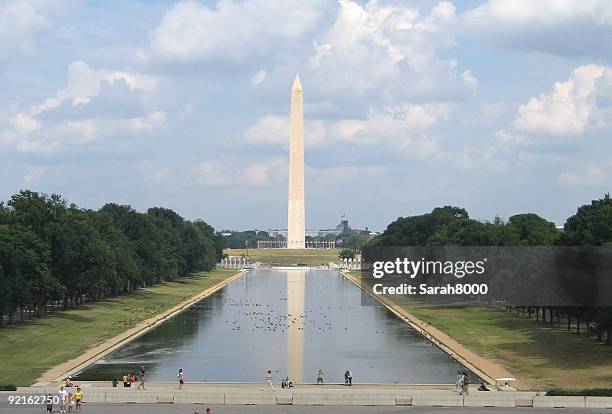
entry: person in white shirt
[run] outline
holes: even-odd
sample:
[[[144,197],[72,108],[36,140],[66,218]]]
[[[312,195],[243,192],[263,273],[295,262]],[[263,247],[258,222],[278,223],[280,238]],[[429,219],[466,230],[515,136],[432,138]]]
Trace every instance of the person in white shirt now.
[[[265,391],[272,390],[270,391],[275,391],[275,389],[272,383],[272,377],[271,370],[268,370],[266,376],[266,384],[264,390]]]
[[[66,412],[66,401],[68,393],[67,392],[64,388],[64,386],[61,386],[59,391],[58,392],[59,399],[60,413],[65,414]]]
[[[179,369],[177,376],[178,382],[179,380],[179,384],[178,388],[181,390],[184,384],[184,380],[185,378],[184,373],[182,369]]]

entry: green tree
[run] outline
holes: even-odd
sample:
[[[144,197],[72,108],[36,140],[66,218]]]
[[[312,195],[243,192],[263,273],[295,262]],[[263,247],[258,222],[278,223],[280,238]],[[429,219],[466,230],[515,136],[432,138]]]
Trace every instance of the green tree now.
[[[520,214],[509,217],[508,227],[514,227],[518,233],[519,238],[523,244],[534,246],[548,246],[557,244],[559,242],[560,234],[554,223],[550,222],[535,214],[531,213]]]
[[[351,258],[351,259],[355,257],[355,253],[354,250],[350,249],[342,249],[339,254],[339,258],[342,259],[346,259]]]
[[[578,208],[577,212],[566,221],[561,241],[562,245],[585,246],[595,246],[608,245],[612,243],[612,200],[608,193],[601,199],[592,201],[590,205],[584,205]]]

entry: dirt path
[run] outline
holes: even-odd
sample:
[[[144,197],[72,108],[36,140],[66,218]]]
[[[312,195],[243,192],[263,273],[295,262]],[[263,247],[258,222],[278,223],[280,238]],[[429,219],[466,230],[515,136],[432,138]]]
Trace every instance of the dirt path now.
[[[209,296],[246,273],[246,271],[239,271],[238,273],[216,284],[194,296],[155,316],[142,321],[132,328],[91,348],[81,355],[56,366],[48,370],[37,379],[35,385],[42,385],[56,381],[62,381],[69,375],[76,373],[100,358],[140,336],[201,300]]]
[[[408,324],[447,353],[454,359],[458,361],[491,385],[495,383],[495,378],[512,377],[512,375],[502,366],[490,360],[476,354],[440,330],[418,318],[408,312],[400,306],[395,304],[389,299],[383,296],[375,295],[367,289],[363,289],[359,280],[347,272],[343,271],[342,273],[345,277],[386,307],[397,316]],[[522,390],[529,385],[517,381],[512,384]]]

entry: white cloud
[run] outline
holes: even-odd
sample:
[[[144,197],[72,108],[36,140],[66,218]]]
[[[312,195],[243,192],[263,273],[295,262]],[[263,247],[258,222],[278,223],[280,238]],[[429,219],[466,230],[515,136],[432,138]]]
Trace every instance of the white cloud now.
[[[267,74],[266,70],[260,70],[253,76],[251,80],[251,84],[252,86],[256,86],[262,83],[265,79]]]
[[[612,161],[606,161],[608,162],[596,163],[590,163],[581,168],[576,171],[568,171],[562,172],[559,176],[559,181],[564,185],[569,187],[588,186],[595,186],[609,182],[609,178],[612,174]]]
[[[217,162],[207,161],[201,163],[194,167],[194,173],[195,173],[197,182],[203,185],[208,186],[223,186],[229,183],[230,179],[229,174],[223,171],[222,165]]]
[[[307,120],[305,126],[305,146],[319,146],[342,142],[360,145],[383,145],[394,152],[399,151],[410,158],[417,159],[427,158],[440,150],[436,139],[427,135],[427,131],[435,125],[447,119],[452,109],[451,105],[446,103],[415,104],[405,103],[394,106],[387,106],[380,108],[371,108],[364,118],[346,118],[333,121],[325,121],[321,119]],[[245,141],[254,143],[289,146],[289,117],[271,115],[267,115],[258,119],[255,124],[244,133]]]
[[[160,110],[146,110],[141,101],[139,110],[142,114],[138,116],[109,116],[101,113],[105,108],[98,108],[89,113],[83,112],[83,108],[91,105],[92,101],[99,97],[103,87],[111,87],[118,82],[124,82],[130,92],[137,94],[143,102],[147,94],[153,92],[157,86],[159,80],[149,76],[105,69],[93,69],[86,62],[76,61],[69,65],[67,86],[45,101],[26,110],[12,115],[9,120],[9,128],[2,133],[20,152],[50,155],[58,153],[65,149],[109,143],[116,138],[124,138],[151,133],[166,124],[167,116],[165,112]],[[111,102],[107,105],[116,105],[120,102]]]
[[[39,130],[41,126],[40,122],[28,114],[23,114],[21,113],[16,115],[11,119],[11,123],[13,126],[16,132],[23,133],[30,133]]]
[[[149,133],[163,126],[166,121],[166,114],[161,111],[155,111],[140,117],[108,119],[104,118],[69,120],[51,124],[31,133],[18,135],[16,141],[16,147],[20,152],[50,155],[56,154],[62,151],[79,147],[96,146],[104,144],[110,144],[114,138],[120,138]]]
[[[277,158],[262,162],[255,162],[238,169],[218,161],[204,161],[193,168],[196,180],[200,184],[211,187],[227,187],[227,186],[244,188],[247,187],[262,187],[270,185],[274,180],[279,178],[286,179],[286,172],[288,167],[287,160],[283,158]]]
[[[290,139],[290,122],[288,116],[270,115],[264,115],[256,120],[255,124],[248,129],[244,134],[244,139],[248,142],[258,144],[278,145],[284,147],[288,147]],[[305,122],[305,126],[304,130],[306,147],[316,147],[325,143],[326,133],[325,123],[321,120],[307,120]]]
[[[584,55],[607,56],[612,49],[610,39],[612,35],[612,3],[608,0],[488,0],[483,4],[468,11],[462,17],[463,28],[469,33],[475,34],[477,40],[496,44],[505,47],[546,52],[563,55]]]
[[[142,174],[145,183],[149,186],[153,186],[158,184],[171,182],[173,174],[172,170],[168,167],[154,165],[156,164],[150,160],[143,160],[136,165],[136,170]]]
[[[123,71],[114,71],[106,69],[93,69],[86,62],[80,61],[73,61],[68,68],[68,83],[66,88],[59,90],[56,95],[44,101],[43,103],[32,109],[32,114],[36,115],[40,113],[57,107],[66,101],[75,106],[88,103],[92,97],[98,96],[104,81],[111,85],[119,81],[124,81],[128,86],[130,90],[145,93],[151,93],[158,85],[158,79],[149,75],[133,74]]]
[[[326,168],[307,168],[306,173],[307,179],[312,181],[313,185],[317,187],[322,186],[336,185],[340,183],[355,182],[368,177],[381,177],[387,174],[388,171],[386,166],[380,165],[340,165]]]
[[[49,169],[49,167],[44,165],[37,166],[29,166],[27,169],[23,179],[26,184],[32,184],[38,181],[42,177],[47,176]]]
[[[479,106],[477,114],[466,116],[463,120],[465,123],[473,125],[490,125],[495,123],[507,110],[507,104],[500,102],[495,102],[491,103],[487,102],[481,102]]]
[[[466,70],[462,73],[462,77],[464,82],[468,89],[475,93],[478,87],[478,79],[474,77],[470,70]]]
[[[415,132],[427,130],[437,123],[448,118],[452,107],[447,103],[435,104],[417,104],[406,103],[397,105],[378,108],[371,108],[364,119],[340,120],[331,127],[335,136],[342,140],[360,143],[380,143],[380,141],[387,141],[401,146],[406,136]]]
[[[576,67],[567,81],[555,83],[552,91],[544,93],[530,99],[527,104],[521,105],[518,109],[518,113],[513,125],[520,130],[532,132],[541,132],[556,135],[580,135],[590,126],[604,120],[604,113],[598,105],[598,99],[602,94],[608,94],[612,79],[612,69],[592,64]]]
[[[13,0],[0,3],[0,62],[7,62],[16,59],[32,57],[39,50],[38,42],[41,35],[53,27],[53,22],[50,15],[54,9],[59,8],[57,2],[51,1],[41,1]]]
[[[270,184],[271,180],[271,174],[278,173],[282,170],[286,170],[288,165],[285,159],[274,159],[264,163],[259,162],[248,165],[244,170],[243,174],[244,180],[247,184],[257,186],[264,186]]]
[[[166,12],[159,26],[152,32],[150,49],[141,53],[141,57],[146,60],[160,60],[168,63],[211,61],[217,65],[225,63],[239,64],[270,55],[285,46],[290,46],[312,29],[323,15],[325,8],[322,1],[277,0],[255,0],[244,2],[233,0],[220,0],[213,9],[195,1],[188,0],[179,2]]]
[[[392,101],[394,97],[437,94],[452,95],[459,91],[472,90],[477,86],[477,79],[468,71],[458,73],[457,62],[451,59],[441,59],[436,54],[441,50],[455,45],[454,26],[456,22],[455,9],[452,3],[445,1],[439,3],[427,14],[420,16],[419,10],[399,5],[391,6],[373,0],[363,4],[347,0],[340,0],[340,8],[334,22],[314,43],[314,52],[308,60],[314,83],[327,91],[342,91],[356,95],[365,95],[372,92],[388,101]]]

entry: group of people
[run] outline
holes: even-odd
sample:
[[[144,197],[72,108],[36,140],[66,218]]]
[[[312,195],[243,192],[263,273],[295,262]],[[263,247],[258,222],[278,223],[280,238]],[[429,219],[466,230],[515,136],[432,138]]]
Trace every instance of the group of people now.
[[[273,385],[272,376],[272,371],[268,370],[265,377],[265,382],[264,391],[276,391]],[[294,385],[292,381],[290,381],[288,377],[281,378],[281,386],[283,389],[288,388],[293,388]],[[345,386],[352,386],[352,375],[351,371],[347,369],[344,374]],[[325,375],[322,369],[319,369],[316,375],[316,384],[320,385],[324,384],[324,377]]]
[[[466,371],[457,371],[457,375],[456,388],[460,396],[461,395],[469,395],[469,386],[470,382],[469,375]],[[480,391],[490,391],[490,390],[483,381],[481,381],[477,390]]]
[[[347,369],[344,374],[345,386],[352,386],[352,375],[351,371]],[[316,382],[317,386],[324,383],[324,373],[320,368],[317,373]]]
[[[82,389],[77,386],[75,392],[67,391],[67,388],[73,389],[72,378],[68,377],[66,384],[61,386],[56,399],[50,394],[47,394],[46,403],[47,414],[53,413],[53,401],[59,402],[58,403],[61,414],[72,413],[80,413],[84,395]]]
[[[122,379],[124,388],[129,388],[134,387],[137,381],[137,376],[133,373],[127,373],[122,376]],[[141,367],[140,376],[140,383],[137,388],[144,390],[145,388],[145,380],[146,372],[144,368],[145,367]],[[178,383],[178,389],[182,389],[185,379],[185,375],[182,369],[179,369],[177,376]],[[117,388],[118,384],[118,380],[115,376],[112,381],[112,386]]]
[[[123,388],[129,388],[134,387],[137,381],[137,377],[135,373],[126,373],[122,376]],[[145,379],[146,373],[145,369],[141,365],[140,376],[140,382],[137,388],[140,389],[145,390]],[[113,388],[118,386],[118,380],[115,376],[112,381]]]

